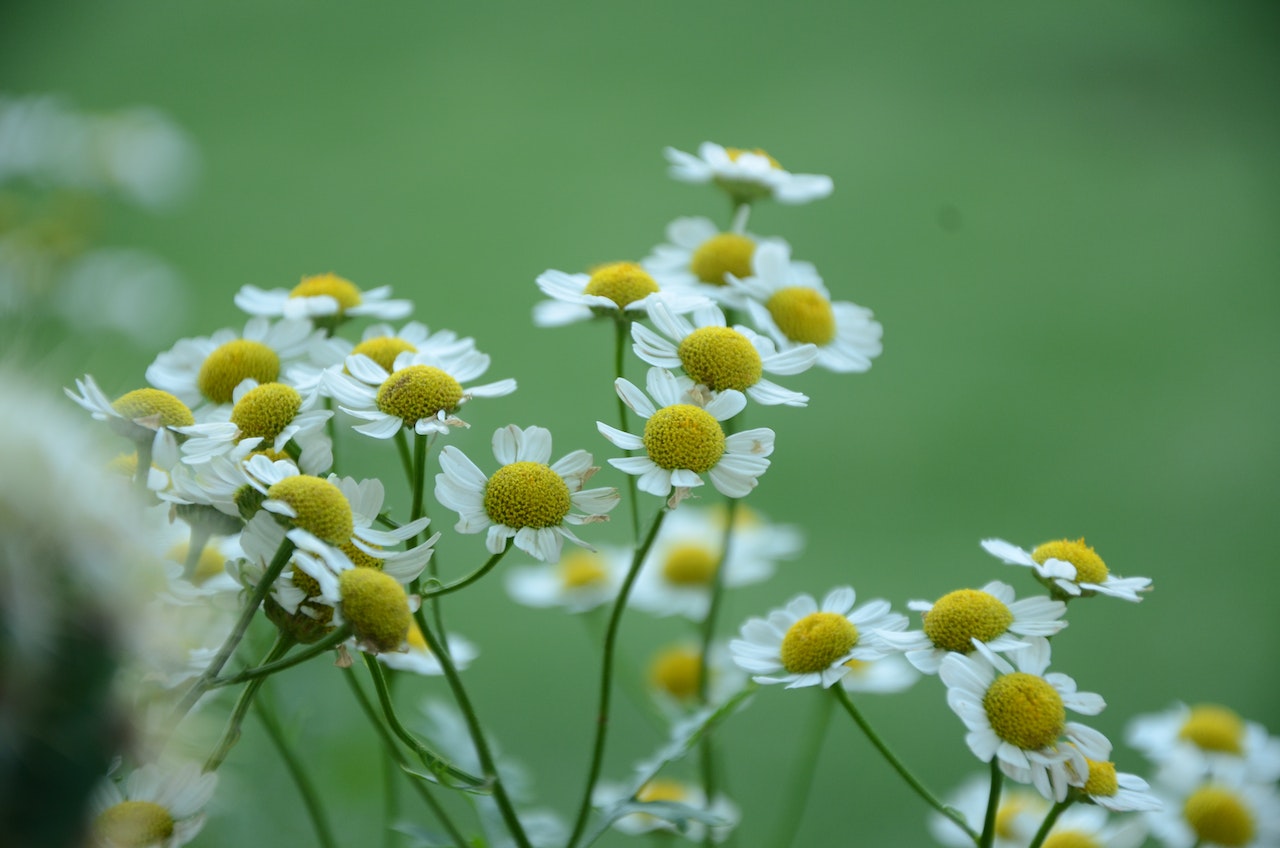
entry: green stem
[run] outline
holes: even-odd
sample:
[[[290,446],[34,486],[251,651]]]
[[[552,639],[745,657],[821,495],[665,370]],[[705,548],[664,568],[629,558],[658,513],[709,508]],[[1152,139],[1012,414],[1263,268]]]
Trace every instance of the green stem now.
[[[837,684],[830,687],[837,699],[880,753],[905,781],[926,803],[961,827],[970,838],[977,842],[980,837],[957,810],[944,804],[936,798],[893,753],[882,739],[870,726],[842,686]]]
[[[998,764],[998,758],[993,757],[990,764],[991,770],[991,781],[988,802],[984,818],[983,829],[979,843],[979,848],[991,848],[994,842],[996,827],[997,814],[999,809],[1003,779],[1003,774]]]
[[[698,696],[702,704],[708,703],[710,675],[710,655],[723,594],[725,565],[728,559],[737,507],[738,499],[728,498],[726,524],[722,535],[719,561],[710,581],[708,610],[701,627],[700,670],[698,685]],[[706,799],[715,798],[717,780],[712,738],[709,733],[701,742],[702,754],[700,761],[703,788]],[[706,831],[706,846],[711,846],[711,828]]]
[[[189,581],[194,581],[201,556],[208,543],[211,536],[211,530],[208,525],[203,522],[198,522],[189,526],[190,531],[188,548],[184,563],[183,578]]]
[[[816,709],[811,721],[806,724],[806,733],[793,763],[793,770],[789,780],[784,785],[788,790],[784,803],[778,806],[782,812],[777,825],[776,835],[772,843],[777,848],[790,848],[806,807],[823,743],[829,725],[833,702],[823,696],[816,703]]]
[[[413,464],[407,439],[405,429],[402,427],[396,434],[394,439],[399,457],[405,476],[407,484],[412,491],[414,479],[413,474]]]
[[[746,202],[735,205],[730,227],[732,232],[739,234],[745,233],[752,209],[751,204]]]
[[[265,677],[258,677],[251,680],[241,693],[228,720],[226,727],[217,745],[204,765],[204,772],[214,772],[221,765],[241,736],[241,726],[258,690],[265,681]],[[267,665],[283,657],[294,644],[293,638],[280,631],[275,641],[260,665]]]
[[[1045,818],[1030,844],[1027,848],[1040,848],[1050,832],[1057,819],[1073,802],[1073,798],[1069,796],[1065,800],[1055,803]]]
[[[602,766],[609,716],[615,646],[622,616],[629,594],[668,510],[664,507],[659,510],[643,543],[635,552],[630,568],[621,586],[606,629],[600,688],[596,730],[591,763],[587,782],[571,836],[567,843],[568,848],[574,848],[583,833],[591,808],[591,800]]]
[[[510,547],[509,543],[504,546],[502,551],[491,556],[487,562],[469,575],[447,584],[438,584],[433,588],[430,580],[420,595],[425,599],[431,599],[458,591],[482,578],[497,565]]]
[[[261,677],[265,677],[302,663],[337,646],[352,635],[351,625],[347,623],[335,629],[320,640],[291,656],[283,657],[275,661],[247,669],[229,677],[218,678],[211,682],[209,689],[238,684]]]
[[[620,313],[615,323],[614,373],[617,378],[625,378],[625,349],[630,336],[630,321]],[[628,500],[631,522],[633,543],[639,540],[640,530],[637,494],[637,478],[631,474],[625,475],[628,489]],[[628,408],[621,395],[615,391],[618,407],[619,429],[628,432]],[[632,451],[624,450],[625,456],[632,456]]]
[[[415,433],[413,452],[412,491],[412,501],[410,521],[415,521],[424,515],[423,503],[424,499],[426,457],[428,450],[427,435]],[[418,544],[420,536],[414,536],[413,545]]]
[[[133,482],[136,490],[141,493],[146,493],[149,474],[152,465],[153,453],[153,440],[144,438],[137,441],[137,465]]]
[[[287,739],[268,701],[268,694],[265,690],[255,705],[256,713],[301,796],[321,848],[336,848],[336,844],[317,790],[310,780],[308,773]]]

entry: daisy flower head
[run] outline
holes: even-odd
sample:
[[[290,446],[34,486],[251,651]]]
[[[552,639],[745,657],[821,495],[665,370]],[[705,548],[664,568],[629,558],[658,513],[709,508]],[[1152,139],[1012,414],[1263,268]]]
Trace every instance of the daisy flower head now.
[[[592,269],[590,273],[571,273],[550,269],[537,277],[536,282],[540,290],[550,298],[535,305],[532,318],[537,327],[558,326],[599,317],[610,317],[616,320],[642,318],[654,302],[662,300],[673,313],[684,313],[710,303],[708,298],[676,283],[664,280],[662,284],[639,264],[625,261],[604,264]]]
[[[367,423],[354,426],[354,431],[379,439],[392,438],[405,427],[420,435],[447,434],[451,428],[469,426],[454,414],[461,406],[474,398],[502,397],[516,390],[516,380],[510,379],[469,387],[463,385],[481,375],[489,368],[489,356],[469,347],[443,352],[437,350],[413,352],[406,350],[396,355],[392,368],[388,370],[367,355],[355,353],[345,359],[345,369],[332,368],[326,371],[323,379],[324,391],[335,399],[344,412]]]
[[[926,674],[936,674],[943,659],[950,651],[968,655],[976,650],[985,654],[1023,649],[1029,644],[1023,637],[1053,636],[1068,624],[1061,619],[1067,609],[1064,603],[1041,596],[1016,600],[1013,588],[999,581],[992,581],[979,590],[963,589],[950,592],[933,602],[910,601],[908,607],[922,614],[923,630],[887,635],[885,640],[905,654],[910,663]]]
[[[343,366],[347,357],[353,354],[364,354],[388,372],[394,371],[396,358],[402,353],[428,353],[437,357],[453,357],[475,349],[474,339],[467,337],[460,338],[454,331],[444,330],[433,333],[422,322],[410,321],[398,330],[393,325],[385,323],[372,324],[365,328],[358,343],[336,335],[314,340],[308,350],[308,356],[305,361],[294,364],[287,372],[287,380],[301,392],[317,391],[321,386],[324,371],[335,366]]]
[[[412,672],[419,675],[428,677],[444,675],[444,670],[439,658],[430,650],[424,637],[416,622],[411,619],[407,637],[407,648],[405,652],[380,653],[376,656],[380,662],[393,669]],[[474,643],[457,634],[448,634],[448,654],[456,669],[460,671],[465,670],[478,655],[479,651]]]
[[[187,439],[181,447],[187,463],[205,462],[215,456],[227,453],[239,445],[245,446],[244,455],[253,450],[269,450],[280,454],[291,441],[313,454],[305,464],[311,468],[328,468],[319,461],[322,455],[331,465],[332,449],[324,428],[333,411],[317,408],[318,394],[313,392],[304,395],[291,385],[278,382],[260,384],[250,378],[241,382],[233,391],[231,408],[222,407],[212,412],[208,421],[178,429]]]
[[[748,398],[763,405],[807,406],[808,397],[801,393],[787,390],[763,377],[764,373],[789,375],[804,372],[816,361],[817,349],[812,345],[799,345],[779,353],[771,340],[743,326],[728,328],[724,315],[718,307],[710,306],[694,311],[691,321],[671,313],[659,302],[650,309],[650,317],[660,332],[655,332],[639,322],[631,325],[635,354],[650,365],[667,369],[680,368],[696,383],[714,393],[732,389],[746,394]]]
[[[216,773],[203,773],[198,765],[188,764],[176,768],[162,769],[152,763],[136,769],[123,781],[106,780],[98,787],[92,802],[92,843],[101,848],[173,848],[189,843],[200,832],[205,820],[203,809],[214,793],[217,781]]]
[[[523,429],[513,424],[496,431],[492,440],[493,453],[501,467],[488,477],[463,453],[452,446],[445,446],[439,457],[442,473],[436,475],[435,497],[443,505],[459,513],[456,531],[467,534],[486,531],[486,547],[493,555],[505,551],[509,538],[517,548],[544,562],[559,562],[563,539],[590,548],[565,526],[607,521],[607,514],[621,499],[615,488],[581,489],[597,470],[588,451],[575,450],[551,465],[552,442],[549,430],[535,426]]]
[[[196,419],[188,406],[172,394],[158,389],[146,388],[132,390],[111,401],[96,383],[91,375],[86,375],[83,380],[76,380],[77,394],[65,388],[66,395],[91,414],[94,419],[106,422],[121,436],[135,442],[152,442],[160,428],[176,428],[194,424]]]
[[[1007,563],[1031,568],[1039,581],[1064,598],[1088,597],[1098,593],[1134,602],[1142,601],[1141,593],[1151,590],[1151,578],[1120,578],[1111,573],[1099,555],[1081,538],[1076,540],[1063,539],[1044,543],[1029,552],[1001,539],[984,539],[981,544],[987,552]]]
[[[690,708],[706,706],[700,698],[704,669],[699,645],[680,643],[662,648],[651,657],[648,666],[648,683],[663,706],[674,706],[682,713]],[[711,646],[706,669],[707,703],[713,705],[724,703],[742,688],[746,681],[744,673],[733,663],[726,644],[716,643]]]
[[[575,548],[563,553],[559,562],[511,567],[506,573],[506,589],[512,599],[527,606],[539,608],[562,607],[569,613],[585,612],[612,601],[616,596],[632,557],[631,550],[610,546],[601,546],[596,550]]]
[[[397,320],[406,317],[412,310],[411,301],[391,299],[391,286],[386,286],[364,291],[348,280],[333,273],[303,276],[300,283],[290,290],[282,289],[264,290],[251,285],[244,285],[234,297],[236,306],[250,315],[273,318],[310,319],[318,325],[332,329],[347,318],[367,316],[383,320]]]
[[[728,193],[735,204],[749,204],[762,199],[772,198],[783,204],[795,205],[807,203],[830,195],[834,184],[829,176],[812,174],[794,174],[782,168],[776,159],[760,149],[727,148],[710,142],[703,142],[696,155],[667,147],[663,153],[670,164],[669,175],[680,181],[700,184],[712,182]]]
[[[1087,758],[1105,762],[1111,751],[1110,743],[1099,731],[1066,719],[1066,709],[1087,715],[1098,715],[1106,704],[1098,694],[1078,692],[1074,680],[1060,673],[1045,674],[1050,658],[1049,642],[1041,637],[1029,637],[1029,645],[1012,654],[1017,669],[998,655],[949,653],[942,661],[939,674],[947,689],[947,702],[967,727],[966,744],[983,763],[996,758],[1001,769],[1014,780],[1027,778],[1044,797],[1063,801],[1073,775],[1088,774]],[[1063,736],[1073,744],[1059,744]]]
[[[1280,778],[1280,738],[1271,736],[1262,724],[1246,720],[1228,707],[1215,704],[1188,705],[1178,703],[1159,713],[1136,716],[1128,723],[1126,741],[1160,767],[1161,781],[1183,784],[1212,775],[1258,782],[1273,782]]]
[[[887,601],[873,600],[855,609],[856,594],[852,587],[838,587],[827,594],[820,605],[809,595],[799,595],[782,608],[774,610],[765,619],[751,618],[741,628],[741,639],[729,642],[734,661],[760,683],[786,683],[788,689],[818,685],[829,687],[850,672],[849,660],[873,661],[883,658],[889,651],[879,636],[882,631],[902,631],[908,623],[905,616],[892,612]]]
[[[708,806],[705,793],[700,786],[671,778],[654,777],[644,783],[632,794],[630,787],[619,784],[601,783],[593,793],[592,802],[598,809],[633,800],[642,804],[653,804],[654,813],[632,812],[614,819],[612,827],[630,836],[654,832],[678,833],[696,843],[705,840],[707,824],[682,814],[682,808],[707,812],[723,823],[711,825],[710,835],[713,842],[722,842],[730,833],[740,817],[738,809],[726,796],[720,795]],[[683,819],[683,826],[677,823]]]
[[[815,275],[797,274],[790,259],[790,249],[784,244],[761,244],[753,256],[752,276],[740,279],[732,276],[729,283],[747,296],[747,308],[757,326],[773,339],[783,352],[808,343],[817,346],[817,366],[837,373],[859,373],[869,370],[873,359],[881,354],[883,328],[874,318],[871,310],[850,302],[835,302],[821,279]]]
[[[1025,848],[1050,808],[1050,804],[1037,792],[1022,787],[1006,784],[1002,790],[995,817],[993,848]],[[990,777],[985,773],[968,778],[961,786],[947,797],[947,805],[960,813],[975,832],[982,832],[990,791]],[[931,833],[939,843],[956,848],[973,848],[974,840],[949,818],[933,812],[928,821]]]
[[[234,389],[247,379],[265,383],[276,382],[288,366],[304,357],[311,342],[322,334],[307,320],[284,319],[274,323],[265,317],[257,316],[249,319],[241,333],[224,328],[207,337],[182,339],[167,351],[160,353],[147,369],[145,378],[154,386],[170,393],[189,406],[227,404],[233,402]]]
[[[1161,809],[1162,803],[1156,796],[1150,793],[1150,786],[1144,779],[1133,774],[1118,771],[1113,761],[1097,761],[1086,758],[1087,772],[1083,775],[1073,774],[1071,783],[1087,801],[1113,812],[1152,811]]]
[[[683,384],[669,371],[656,367],[649,369],[646,385],[652,399],[623,377],[614,382],[618,394],[631,410],[646,420],[642,437],[596,422],[603,436],[622,450],[645,450],[644,455],[610,459],[609,463],[625,473],[638,475],[638,490],[664,498],[676,487],[676,502],[688,495],[688,490],[704,484],[701,474],[707,474],[715,488],[727,497],[745,497],[757,484],[757,478],[768,468],[774,442],[774,432],[764,427],[726,435],[721,423],[742,411],[746,403],[745,394],[728,388],[703,405],[692,391],[691,380]]]
[[[1065,810],[1057,819],[1042,844],[1042,848],[1137,848],[1145,843],[1148,832],[1147,823],[1141,817],[1126,817],[1118,823],[1110,821],[1106,811],[1096,807],[1077,805]],[[1032,838],[1037,828],[1031,827],[1023,833],[1024,845]]]
[[[1151,832],[1168,848],[1272,848],[1280,843],[1280,796],[1273,785],[1243,781],[1232,778],[1215,778],[1178,791],[1167,798],[1162,810],[1147,814]]]

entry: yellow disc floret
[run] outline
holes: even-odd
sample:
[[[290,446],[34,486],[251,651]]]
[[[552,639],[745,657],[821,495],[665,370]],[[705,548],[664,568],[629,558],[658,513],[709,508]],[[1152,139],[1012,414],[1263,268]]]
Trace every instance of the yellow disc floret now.
[[[712,469],[723,455],[725,448],[725,435],[718,421],[704,409],[690,404],[678,404],[659,409],[646,422],[642,440],[649,457],[656,465],[667,470],[686,469],[701,473]]]
[[[276,353],[269,347],[259,342],[246,339],[235,339],[220,346],[206,358],[198,373],[197,386],[202,395],[213,403],[224,404],[232,401],[234,389],[244,380],[252,378],[259,383],[275,382],[279,376],[280,360]]]
[[[975,650],[971,640],[975,638],[982,642],[990,642],[1005,632],[1013,621],[1013,614],[1005,604],[989,593],[977,590],[965,589],[949,593],[938,600],[923,618],[923,630],[934,645],[943,650],[967,654]]]
[[[1109,797],[1115,795],[1119,790],[1116,768],[1114,762],[1106,761],[1096,761],[1086,758],[1088,769],[1088,776],[1083,788],[1085,793],[1089,795]]]
[[[994,829],[997,837],[1008,840],[1016,839],[1019,835],[1018,820],[1025,814],[1039,814],[1041,810],[1033,808],[1024,795],[1014,794],[1014,797],[1008,797],[1001,802],[997,810]]]
[[[525,461],[510,464],[501,468],[488,479],[484,494],[484,507],[488,516],[494,523],[513,528],[546,528],[560,525],[571,508],[570,492],[563,478],[545,464]]]
[[[1233,711],[1220,705],[1205,704],[1193,706],[1187,720],[1179,730],[1179,738],[1191,742],[1203,750],[1238,755],[1243,754],[1246,729],[1245,722]]]
[[[290,298],[328,296],[337,301],[340,313],[359,305],[361,301],[361,290],[351,282],[332,273],[303,277],[301,281],[290,293]]]
[[[215,546],[206,544],[201,551],[193,572],[189,575],[190,583],[199,586],[209,579],[224,572],[226,559]],[[190,545],[186,542],[175,545],[167,554],[167,559],[184,565],[190,552]]]
[[[737,331],[727,327],[710,326],[697,329],[685,337],[678,346],[678,355],[684,369],[690,378],[714,391],[734,390],[743,391],[759,382],[763,372],[761,357],[748,338]]]
[[[160,426],[172,427],[193,425],[195,421],[191,410],[173,395],[161,390],[150,388],[144,388],[131,391],[119,397],[112,405],[112,409],[124,417],[132,421],[139,419],[153,419]]]
[[[747,149],[729,147],[724,149],[731,161],[736,162],[743,154],[750,153],[765,158],[769,163],[772,168],[781,170],[782,167],[777,160],[761,148]]]
[[[688,700],[697,696],[700,684],[702,669],[701,657],[698,651],[684,647],[675,647],[663,651],[654,658],[649,669],[649,678],[655,688],[679,700]]]
[[[999,738],[1025,750],[1037,750],[1052,744],[1061,734],[1065,725],[1065,708],[1059,693],[1045,680],[1039,676],[1022,672],[1016,672],[998,677],[988,689],[983,699],[983,705],[992,729]]]
[[[659,287],[652,277],[638,264],[631,262],[619,262],[600,266],[594,270],[584,290],[585,294],[605,297],[612,301],[621,309],[654,293],[659,292]]]
[[[765,305],[777,327],[786,338],[797,343],[810,343],[820,346],[830,343],[836,337],[836,322],[831,304],[827,298],[813,288],[796,286],[780,288],[770,296]]]
[[[463,399],[464,393],[458,381],[446,372],[436,367],[424,365],[412,365],[394,372],[380,387],[376,396],[376,405],[383,413],[403,419],[406,426],[411,426],[421,419],[434,417],[440,412],[449,412],[455,409]]]
[[[688,586],[706,586],[711,583],[720,564],[720,556],[714,551],[701,544],[691,543],[675,544],[670,548],[662,565],[662,576],[670,583]]]
[[[784,668],[790,673],[805,674],[823,672],[857,645],[858,633],[856,626],[843,615],[829,612],[817,612],[808,615],[791,625],[783,639],[781,647],[781,658]]]
[[[562,586],[566,589],[580,589],[599,585],[607,579],[608,573],[599,554],[579,548],[575,548],[564,555],[559,563],[558,570]]]
[[[411,617],[409,629],[406,640],[410,648],[425,653],[431,653],[422,632],[415,621],[414,622]]]
[[[382,569],[383,565],[383,560],[376,557],[357,547],[353,541],[349,540],[338,547],[344,552],[355,567]],[[369,547],[377,547],[370,544]]]
[[[292,523],[335,547],[349,541],[353,528],[353,519],[349,503],[339,488],[325,479],[308,475],[297,475],[288,477],[268,488],[267,498],[284,502],[297,513]]]
[[[343,571],[339,577],[343,614],[350,623],[357,640],[367,649],[377,652],[398,651],[406,642],[412,620],[407,596],[402,586],[393,577],[377,570],[365,568],[354,568]]]
[[[127,800],[112,806],[100,814],[93,825],[95,834],[102,843],[120,848],[142,848],[162,843],[174,833],[175,823],[167,808],[153,802],[138,800]]]
[[[266,383],[257,386],[244,394],[233,408],[230,421],[239,427],[242,438],[260,437],[269,444],[286,428],[301,408],[302,398],[296,390],[289,386],[279,383]]]
[[[1200,788],[1186,800],[1182,814],[1201,842],[1224,846],[1245,846],[1252,842],[1255,831],[1254,819],[1248,807],[1232,792],[1224,788],[1210,785]]]
[[[1075,582],[1101,584],[1108,576],[1108,568],[1092,547],[1088,546],[1083,538],[1073,541],[1064,539],[1045,543],[1035,548],[1031,555],[1034,561],[1042,565],[1050,558],[1068,562],[1076,568]]]
[[[1105,848],[1091,835],[1083,831],[1075,830],[1065,830],[1052,833],[1042,842],[1042,848]]]
[[[689,796],[689,791],[685,785],[677,781],[660,778],[655,778],[645,783],[636,794],[637,800],[645,802],[656,802],[660,801],[679,802],[686,801]]]
[[[399,337],[391,336],[382,336],[363,341],[353,347],[351,351],[352,355],[359,354],[367,356],[389,373],[394,370],[394,362],[401,353],[408,352],[412,353],[417,351],[415,346]]]
[[[721,233],[707,240],[694,251],[690,263],[690,270],[700,281],[713,285],[722,286],[726,285],[726,273],[742,278],[750,276],[752,271],[752,260],[756,244],[748,237],[735,233]]]

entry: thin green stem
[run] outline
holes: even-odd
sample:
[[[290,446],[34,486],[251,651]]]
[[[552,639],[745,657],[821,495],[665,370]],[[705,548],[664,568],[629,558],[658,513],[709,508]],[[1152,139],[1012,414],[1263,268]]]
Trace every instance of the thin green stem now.
[[[630,321],[621,314],[615,321],[614,371],[616,378],[625,378],[625,349],[630,336]],[[628,489],[628,502],[631,521],[633,543],[639,540],[640,530],[637,494],[637,478],[631,474],[625,475]],[[619,427],[624,432],[628,432],[628,408],[621,395],[614,391],[617,398]],[[624,449],[624,454],[630,456],[632,451]]]
[[[979,848],[991,848],[995,837],[997,813],[999,809],[1003,779],[1003,773],[999,767],[997,758],[993,757],[990,764],[991,772],[991,781],[988,802],[985,814],[982,833],[979,842]]]
[[[203,770],[207,772],[216,771],[241,737],[241,726],[259,688],[265,681],[265,677],[258,677],[249,681],[237,700],[219,742],[205,763]],[[275,641],[260,665],[267,665],[283,657],[294,644],[293,638],[280,631]]]
[[[414,478],[413,477],[413,464],[407,439],[405,429],[402,427],[395,435],[394,440],[403,470],[405,475],[406,483],[412,491]]]
[[[701,640],[699,662],[698,695],[700,703],[707,704],[709,699],[710,665],[709,660],[723,594],[723,577],[730,547],[738,500],[730,497],[727,504],[726,524],[722,536],[719,560],[713,573],[709,590],[708,610],[701,624]],[[704,797],[713,800],[718,789],[717,784],[716,761],[713,738],[710,733],[701,740],[700,770]],[[708,828],[704,836],[704,844],[709,848],[712,844],[712,830]]]
[[[777,806],[781,811],[772,843],[776,848],[789,848],[793,841],[807,804],[819,757],[829,724],[834,701],[822,696],[815,702],[815,711],[811,720],[805,724],[806,731],[792,765],[792,772],[784,785],[788,790],[783,804]]]
[[[424,516],[424,508],[425,468],[428,449],[427,435],[415,433],[413,450],[412,493],[412,501],[410,521],[414,521]],[[415,537],[413,543],[418,545],[418,537]]]
[[[266,677],[278,672],[297,665],[334,648],[351,636],[352,631],[349,623],[345,623],[313,644],[291,656],[286,656],[272,662],[249,668],[229,677],[217,678],[209,684],[210,689],[234,685],[261,677]]]
[[[301,796],[321,848],[336,848],[334,837],[318,793],[307,772],[289,742],[275,715],[273,705],[269,704],[269,692],[265,691],[254,705],[257,715]]]
[[[609,717],[615,647],[621,620],[629,595],[643,563],[669,510],[663,506],[657,513],[650,529],[641,546],[636,550],[629,570],[621,586],[606,629],[599,698],[596,731],[588,777],[571,837],[567,843],[568,848],[574,848],[583,833],[591,808],[591,800],[602,767]]]
[[[880,753],[905,781],[926,803],[961,827],[976,843],[980,837],[957,810],[944,804],[918,780],[910,770],[902,763],[881,738],[872,728],[852,701],[842,686],[834,684],[831,688],[837,699]]]
[[[199,564],[201,556],[207,545],[212,534],[209,526],[203,522],[198,522],[189,526],[190,532],[187,554],[184,560],[184,579],[191,581],[195,577]]]
[[[1028,848],[1040,848],[1047,837],[1059,816],[1075,801],[1070,795],[1065,800],[1055,803],[1046,816]]]
[[[731,231],[740,235],[745,233],[752,209],[751,203],[740,203],[735,206],[731,222]]]
[[[144,438],[137,441],[137,464],[133,481],[136,490],[141,493],[146,493],[148,488],[147,484],[153,458],[153,443],[151,439]]]
[[[502,551],[491,556],[487,562],[467,576],[447,584],[437,584],[434,588],[430,585],[425,586],[420,595],[425,599],[430,599],[458,591],[479,580],[495,567],[509,549],[511,544],[507,544]]]

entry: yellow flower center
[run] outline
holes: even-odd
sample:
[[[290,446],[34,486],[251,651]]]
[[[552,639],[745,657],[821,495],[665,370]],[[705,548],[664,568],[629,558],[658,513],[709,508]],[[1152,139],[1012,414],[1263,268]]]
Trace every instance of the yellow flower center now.
[[[419,419],[435,417],[441,411],[453,411],[463,399],[463,390],[457,380],[441,369],[425,365],[411,365],[393,373],[380,387],[376,396],[376,405],[383,413],[402,419],[406,426],[413,426]]]
[[[193,573],[190,579],[193,584],[198,586],[217,575],[223,573],[226,560],[215,546],[207,544],[202,550]],[[190,551],[190,546],[187,541],[176,545],[168,551],[167,556],[171,561],[184,564]]]
[[[977,590],[965,589],[952,592],[939,599],[923,617],[923,630],[935,646],[944,650],[966,654],[974,650],[971,639],[975,638],[983,642],[990,642],[1005,632],[1013,621],[1013,615],[1005,604],[989,593]]]
[[[694,251],[690,263],[690,270],[700,281],[713,285],[722,286],[726,285],[725,274],[729,273],[739,278],[750,277],[752,270],[751,264],[756,244],[748,237],[734,233],[721,233],[707,240]]]
[[[295,566],[293,570],[291,580],[294,586],[304,593],[305,598],[309,599],[319,596],[321,589],[317,580],[309,574]]]
[[[365,568],[353,568],[342,572],[339,577],[343,614],[350,623],[357,639],[365,646],[377,652],[397,651],[406,642],[412,620],[407,596],[402,586],[393,577],[377,570]]]
[[[371,568],[381,570],[383,566],[383,561],[367,553],[355,545],[353,541],[349,540],[339,547],[347,556],[354,566],[361,568]]]
[[[222,404],[231,402],[234,390],[243,380],[251,378],[260,383],[268,383],[276,381],[279,375],[280,365],[279,357],[271,348],[259,342],[245,339],[236,339],[222,345],[209,355],[201,367],[197,379],[197,386],[202,395],[213,403]]]
[[[781,647],[781,658],[785,669],[789,672],[800,674],[817,673],[829,668],[856,645],[859,636],[856,626],[843,615],[829,612],[816,612],[803,617],[792,625],[784,636]]]
[[[1109,572],[1107,567],[1097,553],[1081,538],[1074,541],[1064,539],[1045,543],[1035,548],[1031,555],[1036,562],[1042,565],[1047,560],[1051,558],[1071,563],[1077,569],[1076,583],[1084,583],[1101,584],[1107,577]]]
[[[661,801],[676,802],[682,802],[687,800],[689,796],[688,791],[684,784],[670,779],[654,778],[647,782],[636,794],[637,800],[644,802],[657,802]]]
[[[1020,834],[1017,825],[1017,821],[1020,816],[1033,808],[1023,797],[1014,797],[1003,801],[997,809],[994,829],[997,837],[1009,840],[1015,839]]]
[[[562,477],[545,464],[525,461],[513,463],[502,467],[489,478],[484,492],[484,507],[490,519],[496,523],[512,528],[546,528],[560,525],[571,508],[570,491]]]
[[[411,617],[409,629],[406,639],[407,643],[411,648],[420,652],[431,653],[422,632],[415,621]]]
[[[280,383],[267,383],[258,386],[245,393],[233,408],[230,421],[238,426],[241,432],[240,439],[259,437],[271,443],[288,425],[301,408],[302,400],[297,391],[291,387]]]
[[[566,589],[579,589],[599,585],[607,580],[607,571],[599,554],[578,548],[564,554],[559,564],[558,568],[562,586]]]
[[[1074,830],[1068,830],[1051,833],[1042,844],[1043,848],[1105,848],[1102,844],[1095,840],[1092,835],[1082,831]]]
[[[1109,761],[1096,761],[1085,758],[1088,766],[1088,776],[1083,788],[1085,793],[1090,795],[1110,797],[1115,795],[1119,789],[1115,764]]]
[[[649,671],[650,681],[655,688],[679,700],[688,700],[697,696],[700,683],[702,667],[701,658],[698,651],[682,647],[666,649],[658,654],[651,663]]]
[[[94,831],[100,841],[121,848],[140,848],[157,844],[170,837],[174,833],[175,823],[167,808],[153,802],[136,800],[127,800],[112,806],[99,815],[94,825]]]
[[[302,297],[329,296],[338,301],[340,313],[359,305],[361,301],[361,290],[348,280],[331,273],[303,277],[301,281],[290,293],[290,297],[298,298]]]
[[[725,435],[718,421],[702,408],[687,404],[678,404],[659,409],[646,422],[642,440],[649,457],[656,465],[667,470],[686,469],[699,473],[710,470],[719,461],[725,450]]]
[[[131,391],[119,397],[112,405],[113,410],[128,419],[133,420],[157,416],[159,425],[168,427],[189,426],[195,423],[194,417],[190,409],[173,395],[167,392],[151,388],[144,388]]]
[[[782,167],[777,160],[761,148],[747,149],[729,147],[725,149],[730,160],[736,162],[744,153],[751,153],[766,158],[772,168],[781,170]]]
[[[323,478],[306,475],[296,475],[285,478],[268,489],[267,497],[288,504],[296,513],[293,523],[331,545],[338,546],[349,540],[353,529],[353,519],[349,503],[339,488]]]
[[[695,382],[700,383],[715,391],[730,389],[744,391],[758,382],[762,375],[762,362],[759,354],[746,336],[730,328],[713,326],[696,329],[682,340],[678,347],[678,355],[685,371]]]
[[[998,677],[988,689],[983,699],[983,705],[992,729],[999,738],[1025,750],[1038,750],[1050,745],[1060,736],[1065,724],[1065,709],[1059,693],[1045,680],[1039,676],[1021,672],[1016,672]]]
[[[1223,846],[1245,846],[1253,840],[1255,825],[1252,814],[1245,804],[1231,791],[1215,786],[1205,786],[1192,794],[1184,804],[1183,815],[1201,841]]]
[[[638,264],[630,262],[619,262],[604,265],[594,270],[584,290],[585,294],[605,297],[611,300],[621,309],[649,295],[659,291],[659,287],[652,277]]]
[[[1208,704],[1193,706],[1187,720],[1179,731],[1179,738],[1191,742],[1203,750],[1239,755],[1243,753],[1246,726],[1244,721],[1233,711],[1223,706]]]
[[[363,341],[353,347],[352,354],[362,354],[368,357],[389,373],[394,370],[394,363],[399,354],[406,352],[416,352],[416,347],[408,342],[394,336],[383,336]]]
[[[820,346],[830,343],[836,336],[836,322],[831,304],[821,293],[812,288],[796,286],[780,288],[770,296],[765,305],[775,323],[784,336],[795,343],[811,343]]]
[[[670,583],[688,586],[706,586],[711,583],[720,564],[720,558],[717,552],[708,548],[704,545],[693,543],[672,545],[662,566],[663,577]]]

